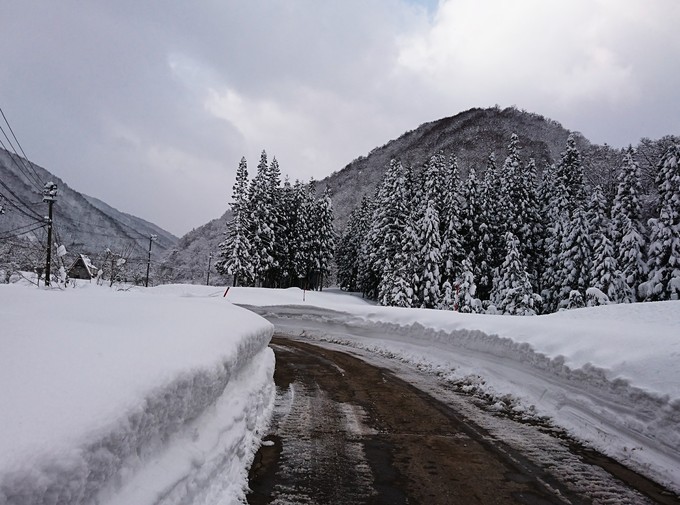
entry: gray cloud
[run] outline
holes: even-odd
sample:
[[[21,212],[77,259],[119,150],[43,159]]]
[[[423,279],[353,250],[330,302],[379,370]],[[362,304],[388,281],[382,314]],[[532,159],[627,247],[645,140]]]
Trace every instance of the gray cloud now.
[[[279,159],[283,171],[293,178],[322,178],[363,153],[418,125],[475,106],[512,105],[545,114],[597,141],[621,145],[680,131],[680,101],[678,97],[680,41],[674,34],[680,18],[680,5],[674,0],[584,0],[562,1],[446,0],[442,2],[406,0],[319,2],[314,0],[204,1],[197,2],[77,1],[8,0],[0,20],[0,100],[29,156],[80,190],[180,234],[221,214],[226,208],[238,160],[245,154],[253,171],[262,148]]]

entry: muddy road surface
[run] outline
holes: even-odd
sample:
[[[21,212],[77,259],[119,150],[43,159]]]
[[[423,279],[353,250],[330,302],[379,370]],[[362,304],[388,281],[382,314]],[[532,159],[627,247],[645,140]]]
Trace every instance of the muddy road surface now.
[[[460,413],[455,404],[467,400],[451,392],[451,401],[431,396],[383,368],[369,364],[350,353],[275,336],[272,342],[277,361],[275,376],[277,396],[271,432],[258,453],[250,473],[250,504],[519,504],[613,504],[680,503],[677,497],[608,459],[539,428],[509,420],[501,433],[494,433]]]

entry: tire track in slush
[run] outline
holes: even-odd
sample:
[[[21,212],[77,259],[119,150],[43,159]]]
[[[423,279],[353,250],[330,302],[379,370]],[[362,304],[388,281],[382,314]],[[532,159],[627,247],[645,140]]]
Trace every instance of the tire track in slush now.
[[[277,399],[270,432],[251,469],[248,501],[251,505],[272,504],[499,504],[539,504],[652,503],[608,475],[589,485],[589,492],[561,479],[555,465],[520,453],[479,427],[472,425],[448,406],[398,378],[388,370],[368,364],[349,354],[275,336],[272,342],[277,361],[275,376]]]

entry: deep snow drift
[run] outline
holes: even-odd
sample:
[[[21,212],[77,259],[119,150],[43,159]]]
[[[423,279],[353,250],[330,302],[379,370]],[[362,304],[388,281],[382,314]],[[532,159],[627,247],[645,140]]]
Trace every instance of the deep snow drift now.
[[[359,347],[416,365],[420,369],[435,373],[459,390],[493,397],[491,409],[523,417],[547,416],[571,434],[675,490],[680,491],[680,318],[680,301],[594,307],[532,317],[461,314],[449,311],[379,307],[365,302],[360,298],[339,292],[306,292],[295,289],[281,291],[241,288],[230,290],[228,297],[232,302],[252,306],[276,325],[278,331]]]
[[[235,503],[242,501],[247,483],[247,471],[269,421],[274,399],[274,353],[267,347],[274,327],[257,315],[234,306],[222,298],[195,298],[181,287],[124,292],[89,286],[84,289],[50,290],[0,284],[0,504],[97,503],[106,505]]]

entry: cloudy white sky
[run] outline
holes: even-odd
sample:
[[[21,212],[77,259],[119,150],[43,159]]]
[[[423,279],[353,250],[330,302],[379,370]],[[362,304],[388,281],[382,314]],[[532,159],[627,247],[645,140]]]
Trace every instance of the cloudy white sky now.
[[[294,178],[325,177],[357,157],[421,124],[474,107],[513,105],[548,116],[600,143],[622,146],[647,138],[680,133],[680,0],[346,0],[3,0],[0,10],[0,102],[29,158],[64,179],[69,185],[125,211],[149,219],[179,236],[226,211],[237,164],[244,154],[253,173],[262,149],[278,158],[283,172]]]

